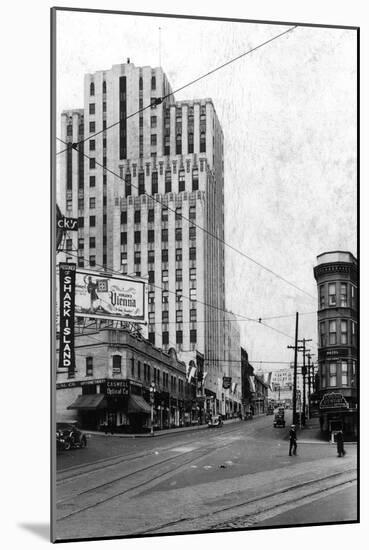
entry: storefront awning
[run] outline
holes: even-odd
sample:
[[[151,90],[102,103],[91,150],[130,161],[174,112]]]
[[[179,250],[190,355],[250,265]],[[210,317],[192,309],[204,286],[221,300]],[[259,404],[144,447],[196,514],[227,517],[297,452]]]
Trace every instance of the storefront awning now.
[[[104,394],[90,394],[86,395],[82,395],[78,396],[76,400],[69,406],[68,405],[67,409],[92,410],[107,408],[107,403]]]
[[[131,394],[129,398],[128,407],[128,414],[134,413],[149,414],[151,413],[151,409],[150,406],[145,400],[142,396],[135,395]]]

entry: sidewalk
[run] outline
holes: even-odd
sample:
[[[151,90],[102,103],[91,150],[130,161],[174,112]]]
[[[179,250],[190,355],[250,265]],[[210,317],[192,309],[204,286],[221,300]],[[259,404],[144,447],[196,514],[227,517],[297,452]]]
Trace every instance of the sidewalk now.
[[[131,438],[131,439],[138,438],[148,438],[169,436],[174,435],[178,433],[183,433],[191,431],[195,431],[203,429],[209,429],[207,423],[200,425],[196,425],[185,427],[172,428],[163,430],[154,431],[153,436],[151,433],[135,434],[110,433],[106,434],[101,431],[83,430],[85,434],[106,437]],[[230,424],[240,422],[240,419],[236,418],[236,419],[223,420],[223,424]]]
[[[330,439],[327,439],[327,434],[322,432],[321,432],[319,424],[318,419],[308,419],[305,426],[300,429],[298,425],[297,431],[298,443],[303,444],[311,444],[332,445],[336,445],[336,443],[332,443]],[[357,441],[347,441],[344,445],[357,445]]]

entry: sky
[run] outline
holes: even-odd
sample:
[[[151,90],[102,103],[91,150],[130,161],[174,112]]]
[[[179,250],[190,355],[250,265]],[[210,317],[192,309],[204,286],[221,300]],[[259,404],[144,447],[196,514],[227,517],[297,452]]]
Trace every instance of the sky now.
[[[296,311],[300,313],[299,338],[312,338],[311,349],[316,355],[316,285],[313,274],[317,255],[327,250],[347,250],[356,255],[356,35],[352,30],[299,27],[180,92],[175,99],[212,97],[224,134],[225,186],[225,241],[243,253],[242,255],[226,247],[226,306],[235,313],[257,319],[261,318],[264,323],[240,321],[241,340],[256,368],[259,361],[282,362],[265,364],[269,368],[285,367],[284,362],[293,361],[293,350],[286,347],[293,344]],[[160,61],[174,89],[287,30],[291,26],[207,21],[108,14],[57,12],[57,110],[83,107],[83,74],[126,62],[127,56],[137,66],[158,66]],[[250,260],[252,259],[297,286],[300,291]],[[162,46],[159,52],[159,26]]]

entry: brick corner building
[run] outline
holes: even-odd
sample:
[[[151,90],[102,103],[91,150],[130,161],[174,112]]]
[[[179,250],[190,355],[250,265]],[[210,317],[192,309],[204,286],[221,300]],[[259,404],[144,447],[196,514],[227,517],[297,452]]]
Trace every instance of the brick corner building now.
[[[319,336],[318,357],[319,368],[318,372],[316,392],[319,399],[319,410],[321,427],[323,431],[331,433],[339,429],[351,437],[357,437],[357,403],[358,345],[358,308],[357,297],[358,269],[357,260],[350,252],[342,251],[333,251],[320,254],[317,258],[317,264],[314,268],[314,274],[318,287],[318,332]]]

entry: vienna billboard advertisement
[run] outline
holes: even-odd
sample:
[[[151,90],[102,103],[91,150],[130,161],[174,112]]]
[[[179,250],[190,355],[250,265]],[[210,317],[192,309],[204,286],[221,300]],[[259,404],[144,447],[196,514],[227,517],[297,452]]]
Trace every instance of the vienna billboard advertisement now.
[[[75,315],[79,317],[124,321],[141,322],[145,322],[145,282],[140,279],[132,279],[117,275],[107,275],[87,270],[78,269],[76,273],[75,290]]]

